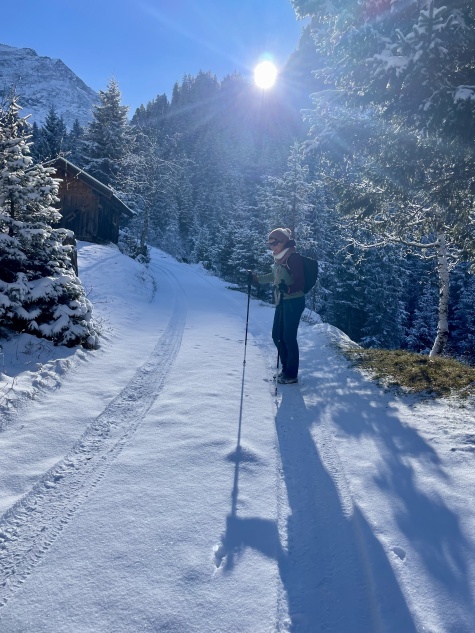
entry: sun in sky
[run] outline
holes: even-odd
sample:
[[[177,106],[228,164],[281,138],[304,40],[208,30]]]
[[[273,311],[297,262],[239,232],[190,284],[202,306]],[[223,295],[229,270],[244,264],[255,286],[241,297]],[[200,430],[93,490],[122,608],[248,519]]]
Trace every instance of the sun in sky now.
[[[268,60],[264,60],[257,64],[254,69],[254,81],[257,86],[262,89],[268,89],[272,87],[275,83],[277,78],[278,72],[277,67],[272,62]]]

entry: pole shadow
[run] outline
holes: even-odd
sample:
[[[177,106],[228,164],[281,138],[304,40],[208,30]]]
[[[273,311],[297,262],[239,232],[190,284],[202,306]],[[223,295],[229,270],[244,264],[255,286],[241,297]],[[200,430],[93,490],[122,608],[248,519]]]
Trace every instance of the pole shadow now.
[[[248,460],[242,449],[241,442],[242,421],[246,362],[244,357],[243,367],[237,440],[236,448],[231,458],[234,463],[234,471],[233,486],[231,494],[231,509],[226,519],[226,530],[222,537],[220,546],[215,550],[214,558],[216,567],[229,571],[234,568],[235,560],[246,547],[250,547],[258,551],[267,557],[280,561],[284,555],[281,544],[277,525],[275,521],[254,517],[240,518],[237,514],[237,510],[239,490],[239,480],[240,464]]]

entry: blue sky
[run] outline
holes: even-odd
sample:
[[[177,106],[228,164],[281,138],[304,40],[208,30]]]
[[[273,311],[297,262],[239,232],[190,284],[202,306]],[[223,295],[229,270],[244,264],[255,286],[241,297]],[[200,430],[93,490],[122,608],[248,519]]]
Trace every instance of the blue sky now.
[[[170,97],[174,83],[181,80],[184,74],[196,75],[200,70],[210,71],[220,79],[235,70],[250,77],[254,66],[264,54],[270,56],[278,66],[283,64],[298,44],[302,23],[297,21],[290,0],[77,0],[21,0],[2,5],[2,20],[0,26],[0,42],[11,46],[33,48],[39,55],[60,59],[94,90],[105,89],[110,77],[115,77],[122,92],[124,104],[131,106],[131,115],[141,103],[145,104],[159,94],[165,93]]]

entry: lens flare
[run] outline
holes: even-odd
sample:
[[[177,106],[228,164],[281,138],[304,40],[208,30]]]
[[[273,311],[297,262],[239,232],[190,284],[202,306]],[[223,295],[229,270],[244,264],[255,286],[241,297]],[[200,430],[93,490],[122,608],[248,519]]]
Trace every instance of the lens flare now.
[[[275,83],[277,78],[278,72],[276,67],[271,61],[265,60],[256,65],[254,69],[254,81],[257,86],[262,89],[268,89],[272,87]]]

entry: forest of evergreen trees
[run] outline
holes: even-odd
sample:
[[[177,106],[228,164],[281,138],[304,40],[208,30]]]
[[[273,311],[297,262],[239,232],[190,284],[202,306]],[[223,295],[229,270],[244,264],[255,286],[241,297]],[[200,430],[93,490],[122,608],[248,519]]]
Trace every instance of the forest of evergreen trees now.
[[[32,153],[37,164],[61,154],[112,188],[137,214],[122,234],[123,245],[135,256],[147,257],[147,245],[157,246],[185,262],[199,262],[226,280],[243,285],[248,269],[265,272],[271,264],[265,237],[274,226],[292,227],[300,250],[320,260],[319,284],[307,299],[308,306],[363,346],[406,349],[433,354],[447,353],[475,363],[474,199],[475,195],[475,8],[463,0],[367,0],[361,3],[354,0],[291,0],[297,15],[309,19],[297,51],[291,56],[275,90],[261,92],[237,73],[220,81],[208,71],[185,77],[175,85],[170,100],[163,94],[137,109],[130,121],[115,79],[110,81],[93,113],[92,123],[84,130],[77,122],[70,131],[52,107],[43,127],[32,126]]]

